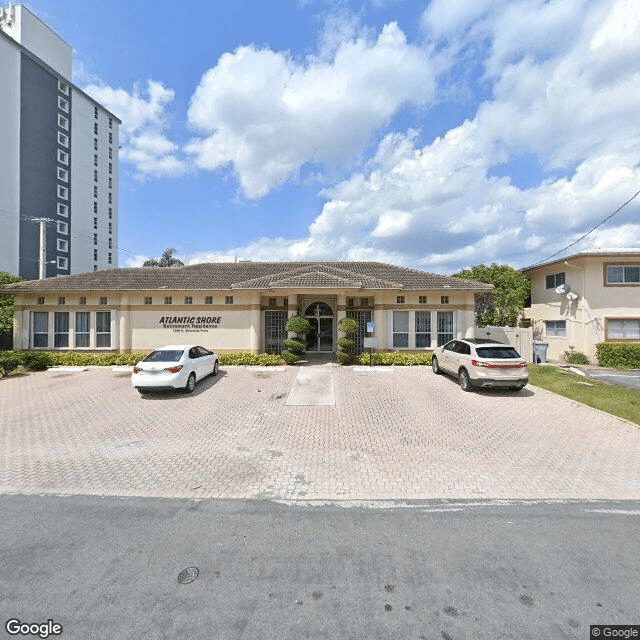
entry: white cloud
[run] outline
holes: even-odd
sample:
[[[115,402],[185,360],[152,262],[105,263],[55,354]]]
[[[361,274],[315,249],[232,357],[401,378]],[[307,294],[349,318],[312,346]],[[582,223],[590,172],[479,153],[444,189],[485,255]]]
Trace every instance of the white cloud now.
[[[134,165],[137,179],[144,179],[148,177],[170,177],[182,175],[187,171],[188,166],[184,159],[180,157],[178,146],[166,137],[165,132],[169,125],[166,107],[174,100],[174,91],[165,87],[161,82],[149,80],[145,89],[136,84],[131,92],[120,89],[115,89],[104,84],[90,84],[83,89],[116,115],[123,121],[120,131],[121,160]]]
[[[386,124],[403,104],[426,105],[434,98],[436,66],[424,49],[408,43],[404,34],[396,23],[385,26],[376,38],[360,34],[357,38],[326,40],[320,55],[299,63],[285,53],[245,46],[221,56],[216,66],[205,73],[192,98],[188,114],[190,124],[203,136],[194,140],[187,148],[199,168],[214,170],[232,164],[244,192],[249,198],[259,198],[297,174],[305,163],[340,164],[351,162],[372,140],[373,134]],[[334,52],[332,57],[326,60],[327,51]],[[346,32],[351,33],[354,27],[347,25]]]

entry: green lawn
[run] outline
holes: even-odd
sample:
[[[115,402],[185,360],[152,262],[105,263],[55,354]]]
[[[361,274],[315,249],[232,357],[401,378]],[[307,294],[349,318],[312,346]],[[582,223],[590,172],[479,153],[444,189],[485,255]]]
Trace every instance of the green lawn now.
[[[636,423],[640,425],[640,392],[616,386],[607,385],[595,380],[577,375],[555,367],[529,364],[529,382],[534,385]]]

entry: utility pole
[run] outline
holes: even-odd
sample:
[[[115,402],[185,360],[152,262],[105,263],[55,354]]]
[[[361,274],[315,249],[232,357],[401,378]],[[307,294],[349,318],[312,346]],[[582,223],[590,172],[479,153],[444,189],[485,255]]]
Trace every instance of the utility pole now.
[[[46,279],[46,228],[44,224],[56,222],[52,219],[46,218],[32,218],[32,221],[40,223],[40,232],[39,255],[39,279]]]

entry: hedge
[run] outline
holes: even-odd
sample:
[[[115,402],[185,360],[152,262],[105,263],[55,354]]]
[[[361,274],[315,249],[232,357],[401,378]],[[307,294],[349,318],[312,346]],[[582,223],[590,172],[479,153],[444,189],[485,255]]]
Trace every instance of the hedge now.
[[[604,367],[622,369],[631,369],[640,368],[640,344],[636,343],[600,343],[596,345],[596,353],[599,365]]]
[[[395,365],[400,366],[423,365],[431,365],[432,357],[432,352],[424,353],[386,352],[388,353],[373,353],[371,359],[373,365]],[[360,357],[361,364],[370,365],[370,357],[368,353],[363,353]]]
[[[245,352],[239,352],[237,353],[223,353],[219,354],[219,362],[221,366],[238,365],[246,365],[269,366],[278,365],[282,359],[280,355],[268,354],[264,353],[256,354]]]

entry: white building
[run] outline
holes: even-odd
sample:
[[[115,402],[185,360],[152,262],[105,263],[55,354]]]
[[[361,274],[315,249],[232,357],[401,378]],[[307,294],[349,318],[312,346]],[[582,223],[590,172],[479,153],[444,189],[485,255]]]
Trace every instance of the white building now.
[[[118,199],[118,129],[121,121],[71,82],[72,48],[23,5],[10,5],[0,11],[0,241],[0,270],[29,279],[38,279],[40,224],[33,219],[46,218],[46,277],[117,267]]]

